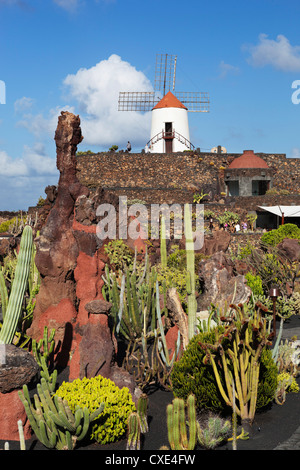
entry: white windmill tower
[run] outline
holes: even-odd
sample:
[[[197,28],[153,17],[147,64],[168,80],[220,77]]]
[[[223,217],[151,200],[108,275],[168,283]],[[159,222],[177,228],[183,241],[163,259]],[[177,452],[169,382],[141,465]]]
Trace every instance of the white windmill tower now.
[[[190,141],[188,118],[188,112],[209,112],[209,98],[208,93],[198,92],[174,92],[176,71],[177,56],[165,54],[157,54],[156,58],[155,79],[154,92],[120,92],[119,97],[119,111],[152,111],[152,118],[150,139],[147,145],[150,151],[154,153],[165,153],[180,152],[186,150],[193,150],[194,148]]]

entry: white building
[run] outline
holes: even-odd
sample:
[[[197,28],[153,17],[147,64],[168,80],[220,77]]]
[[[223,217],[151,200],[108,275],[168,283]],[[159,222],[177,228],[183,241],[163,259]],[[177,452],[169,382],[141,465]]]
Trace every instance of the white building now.
[[[149,144],[149,149],[151,153],[166,153],[181,152],[187,150],[194,149],[190,141],[188,119],[188,111],[186,107],[169,91],[152,110],[151,138]]]

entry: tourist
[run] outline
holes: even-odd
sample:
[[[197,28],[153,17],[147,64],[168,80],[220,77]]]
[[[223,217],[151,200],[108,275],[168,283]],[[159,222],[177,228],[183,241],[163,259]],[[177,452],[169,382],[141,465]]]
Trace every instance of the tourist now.
[[[127,147],[127,152],[130,152],[131,150],[131,144],[128,140]]]
[[[211,216],[209,223],[209,228],[211,232],[213,229],[213,219]]]
[[[235,226],[235,232],[239,232],[240,230],[240,225],[238,222]]]

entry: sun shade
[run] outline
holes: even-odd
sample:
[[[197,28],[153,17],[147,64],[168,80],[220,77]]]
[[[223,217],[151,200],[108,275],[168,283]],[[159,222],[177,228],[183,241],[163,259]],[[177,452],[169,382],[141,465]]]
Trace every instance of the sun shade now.
[[[300,206],[288,206],[279,205],[275,206],[257,206],[264,210],[279,216],[290,217],[300,217]]]

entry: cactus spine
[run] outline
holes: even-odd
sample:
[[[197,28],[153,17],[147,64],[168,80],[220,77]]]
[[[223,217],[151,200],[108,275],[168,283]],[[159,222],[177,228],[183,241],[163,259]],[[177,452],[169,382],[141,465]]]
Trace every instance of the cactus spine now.
[[[20,248],[15,274],[9,299],[5,319],[0,334],[0,344],[8,344],[12,343],[17,327],[20,316],[25,291],[27,286],[31,263],[33,239],[32,230],[31,226],[25,226],[21,239]]]
[[[197,437],[196,415],[195,404],[195,399],[194,395],[190,394],[187,399],[188,424],[189,432],[187,432],[186,421],[185,403],[183,399],[179,398],[175,398],[172,403],[167,406],[167,415],[168,437],[171,449],[174,450],[192,450],[195,448]]]
[[[97,410],[90,414],[87,408],[82,409],[78,406],[73,414],[68,406],[67,401],[56,395],[52,398],[48,383],[43,377],[37,387],[38,394],[34,394],[34,404],[32,404],[30,398],[27,386],[23,385],[23,391],[18,392],[20,398],[23,404],[31,426],[37,438],[45,447],[60,450],[73,450],[77,442],[83,439],[87,434],[90,423],[102,413],[105,406],[103,402]]]

